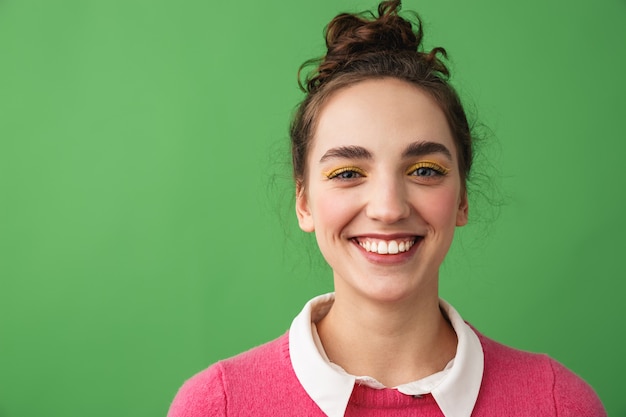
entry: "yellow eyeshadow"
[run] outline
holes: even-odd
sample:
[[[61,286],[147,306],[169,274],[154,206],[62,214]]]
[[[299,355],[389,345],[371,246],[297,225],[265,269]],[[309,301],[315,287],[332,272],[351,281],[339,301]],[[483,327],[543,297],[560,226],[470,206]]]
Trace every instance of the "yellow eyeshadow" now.
[[[414,164],[409,167],[406,172],[407,175],[420,168],[430,168],[438,172],[443,175],[447,174],[450,170],[450,169],[436,162],[432,161],[421,161]]]
[[[358,175],[366,176],[366,172],[361,169],[357,167],[351,166],[346,166],[348,167],[344,167],[333,169],[329,171],[323,172],[323,174],[326,178],[331,179],[345,172],[354,172],[360,174]]]

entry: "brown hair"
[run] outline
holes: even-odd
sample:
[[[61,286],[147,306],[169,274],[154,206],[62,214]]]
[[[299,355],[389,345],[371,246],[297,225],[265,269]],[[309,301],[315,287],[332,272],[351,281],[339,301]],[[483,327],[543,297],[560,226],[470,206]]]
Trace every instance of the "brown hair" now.
[[[299,68],[298,77],[301,89],[306,93],[306,98],[300,103],[290,128],[293,171],[296,184],[300,186],[305,184],[306,159],[321,109],[330,95],[340,89],[368,79],[390,77],[406,81],[417,86],[432,96],[443,110],[455,141],[462,183],[465,184],[469,176],[473,157],[472,138],[464,109],[456,92],[449,82],[449,70],[438,56],[446,57],[446,51],[439,47],[424,53],[422,43],[423,31],[420,17],[413,12],[414,21],[399,16],[401,0],[390,0],[379,3],[377,16],[370,12],[355,14],[342,13],[333,18],[326,28],[325,33],[327,52],[324,57],[307,61]],[[303,83],[300,76],[303,68],[316,64],[316,68],[307,75]]]

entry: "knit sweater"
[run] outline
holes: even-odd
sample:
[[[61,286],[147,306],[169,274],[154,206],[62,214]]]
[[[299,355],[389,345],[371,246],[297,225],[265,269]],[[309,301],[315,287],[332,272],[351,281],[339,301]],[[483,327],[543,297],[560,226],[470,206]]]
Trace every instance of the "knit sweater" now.
[[[167,417],[191,417],[248,416],[263,417],[324,416],[324,414],[307,394],[298,381],[290,362],[288,335],[284,335],[275,340],[231,358],[217,363],[188,380],[180,389],[171,406]],[[528,353],[504,346],[478,333],[485,356],[484,374],[479,394],[472,416],[523,417],[605,417],[606,413],[599,399],[591,387],[576,375],[554,360],[545,355]],[[356,385],[349,401],[345,416],[376,417],[414,416],[435,417],[443,416],[433,397],[429,395],[416,398],[402,394],[393,389],[377,389]]]

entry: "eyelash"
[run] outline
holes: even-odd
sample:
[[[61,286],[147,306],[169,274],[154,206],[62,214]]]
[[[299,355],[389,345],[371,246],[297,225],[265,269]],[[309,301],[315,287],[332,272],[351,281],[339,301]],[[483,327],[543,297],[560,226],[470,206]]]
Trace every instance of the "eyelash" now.
[[[426,168],[434,171],[435,175],[426,175],[428,176],[420,175],[414,175],[420,177],[443,176],[447,175],[450,170],[447,168],[437,163],[429,161],[423,161],[415,164],[410,167],[407,171],[407,175],[413,175],[414,172],[421,168]]]
[[[324,175],[329,179],[334,179],[336,178],[342,180],[347,180],[354,179],[354,177],[348,178],[342,177],[338,177],[342,174],[347,173],[357,173],[360,177],[364,177],[367,175],[364,171],[357,167],[351,166],[347,166],[349,167],[344,167],[333,170]]]

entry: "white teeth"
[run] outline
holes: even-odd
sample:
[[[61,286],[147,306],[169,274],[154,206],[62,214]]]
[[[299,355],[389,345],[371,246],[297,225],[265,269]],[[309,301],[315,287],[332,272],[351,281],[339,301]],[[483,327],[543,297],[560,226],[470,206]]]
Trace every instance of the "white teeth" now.
[[[396,254],[408,251],[414,244],[414,240],[405,240],[399,242],[395,240],[386,241],[382,240],[372,241],[374,240],[368,240],[364,241],[357,241],[367,252],[371,252],[381,254]]]
[[[390,241],[388,245],[388,253],[391,254],[397,254],[399,251],[399,246],[397,242],[395,241]]]
[[[380,241],[378,245],[378,253],[381,254],[387,254],[388,252],[388,246],[386,242],[384,241]]]

